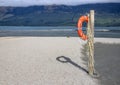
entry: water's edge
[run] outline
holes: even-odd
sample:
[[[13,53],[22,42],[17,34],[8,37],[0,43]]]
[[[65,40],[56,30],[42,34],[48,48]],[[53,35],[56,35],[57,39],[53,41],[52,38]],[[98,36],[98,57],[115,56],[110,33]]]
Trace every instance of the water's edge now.
[[[33,36],[42,37],[40,36],[49,37],[58,37],[65,36],[74,37],[78,37],[77,32],[77,28],[72,26],[66,26],[50,27],[30,27],[14,26],[0,26],[0,37],[16,36]],[[120,27],[95,27],[95,37],[107,37],[116,38],[120,38]],[[83,28],[83,29],[85,33],[85,29],[87,28]]]

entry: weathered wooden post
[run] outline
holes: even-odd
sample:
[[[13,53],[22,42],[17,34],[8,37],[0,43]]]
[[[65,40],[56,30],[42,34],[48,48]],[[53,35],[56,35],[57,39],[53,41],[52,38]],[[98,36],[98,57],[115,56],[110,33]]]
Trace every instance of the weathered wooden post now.
[[[94,75],[94,10],[90,10],[90,14],[88,14],[89,19],[88,22],[87,30],[88,42],[87,40],[88,48],[88,54],[89,58],[88,63],[89,75]]]

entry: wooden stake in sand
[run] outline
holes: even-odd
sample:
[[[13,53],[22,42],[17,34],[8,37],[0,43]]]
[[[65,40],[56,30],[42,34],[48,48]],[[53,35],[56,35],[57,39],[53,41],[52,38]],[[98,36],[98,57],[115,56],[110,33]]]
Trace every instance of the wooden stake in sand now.
[[[88,62],[89,74],[92,75],[94,74],[94,10],[90,10],[90,14],[88,14],[89,20],[88,19],[87,33],[88,39],[87,43],[88,45],[88,49],[89,61]]]

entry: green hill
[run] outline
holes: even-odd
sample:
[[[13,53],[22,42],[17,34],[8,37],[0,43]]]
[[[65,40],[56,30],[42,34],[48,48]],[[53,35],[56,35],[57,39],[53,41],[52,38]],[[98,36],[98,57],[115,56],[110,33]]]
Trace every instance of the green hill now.
[[[79,17],[82,15],[87,15],[85,14],[89,13],[89,10],[95,10],[95,25],[98,26],[120,26],[120,3],[106,3],[102,4],[93,4],[79,5],[75,6],[57,5],[39,6],[20,7],[0,7],[0,25],[3,26],[69,26],[73,25],[75,26]]]

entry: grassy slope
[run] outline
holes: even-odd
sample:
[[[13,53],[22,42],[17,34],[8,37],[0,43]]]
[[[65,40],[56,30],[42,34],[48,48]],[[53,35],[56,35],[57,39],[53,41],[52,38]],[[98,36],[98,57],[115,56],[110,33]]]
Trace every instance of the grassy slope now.
[[[120,12],[119,8],[120,8],[119,4],[99,4],[97,5],[91,5],[75,6],[76,7],[68,6],[63,6],[45,7],[26,7],[20,8],[22,7],[16,8],[11,8],[11,9],[4,7],[5,11],[3,12],[2,13],[0,9],[0,25],[7,25],[24,26],[51,26],[66,25],[76,25],[77,21],[81,15],[85,15],[90,9],[94,9],[95,11],[95,25],[98,26],[120,26]],[[11,10],[12,10],[12,12],[8,12]],[[6,11],[7,9],[7,13]]]

